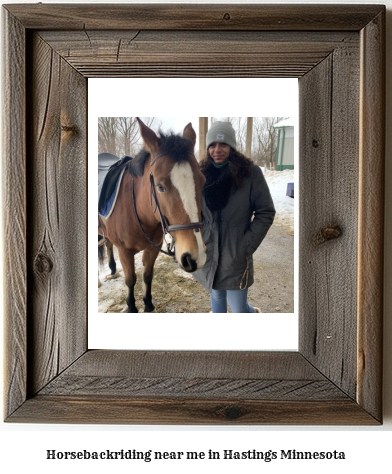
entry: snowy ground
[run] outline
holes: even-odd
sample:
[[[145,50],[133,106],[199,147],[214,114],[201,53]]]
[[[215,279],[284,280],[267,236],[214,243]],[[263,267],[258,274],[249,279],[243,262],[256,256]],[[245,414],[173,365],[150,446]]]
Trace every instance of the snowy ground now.
[[[286,170],[282,171],[265,171],[264,174],[268,184],[275,205],[276,211],[275,224],[285,225],[294,231],[294,198],[291,198],[286,195],[287,188],[287,184],[294,182],[294,170]]]
[[[294,171],[289,169],[284,171],[264,171],[265,176],[277,211],[274,224],[263,243],[254,255],[255,275],[255,283],[251,288],[249,299],[251,303],[262,308],[262,312],[280,312],[289,313],[293,312],[294,298],[294,270],[293,266],[294,238],[294,199],[286,196],[287,184],[294,181]],[[156,308],[155,312],[162,313],[208,313],[210,309],[209,302],[209,296],[205,290],[193,280],[192,276],[181,270],[178,265],[170,258],[160,254],[155,265],[155,273],[153,285],[153,297]],[[98,289],[98,313],[121,313],[126,311],[126,301],[127,292],[120,263],[117,259],[120,278],[113,280],[106,280],[105,275],[101,273],[102,286]],[[138,308],[142,312],[142,289],[140,283],[140,271],[142,267],[141,253],[135,256],[136,270],[139,275],[139,281],[135,290]],[[171,286],[166,285],[170,274]],[[106,276],[110,272],[106,268]]]

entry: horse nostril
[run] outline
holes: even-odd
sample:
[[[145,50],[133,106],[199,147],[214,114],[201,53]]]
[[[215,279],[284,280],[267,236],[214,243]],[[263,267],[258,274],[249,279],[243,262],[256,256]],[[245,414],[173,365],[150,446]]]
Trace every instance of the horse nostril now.
[[[189,253],[186,253],[181,256],[181,265],[185,271],[190,272],[194,272],[197,268],[197,264],[195,260],[193,259]]]

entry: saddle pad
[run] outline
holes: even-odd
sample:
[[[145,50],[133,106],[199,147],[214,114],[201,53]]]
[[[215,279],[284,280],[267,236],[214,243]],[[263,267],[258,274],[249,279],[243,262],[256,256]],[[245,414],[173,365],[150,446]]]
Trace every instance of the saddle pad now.
[[[99,214],[108,219],[114,208],[116,201],[122,178],[126,167],[128,163],[132,158],[127,156],[119,160],[110,167],[104,179],[100,193],[99,198],[98,206],[98,210]]]
[[[104,180],[110,168],[120,160],[119,157],[110,153],[99,153],[98,156],[98,198],[100,195]]]

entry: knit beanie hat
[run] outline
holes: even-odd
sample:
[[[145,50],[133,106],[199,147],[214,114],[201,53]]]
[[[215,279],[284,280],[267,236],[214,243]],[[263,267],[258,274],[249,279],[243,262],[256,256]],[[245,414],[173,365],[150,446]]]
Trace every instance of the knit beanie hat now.
[[[206,149],[208,150],[209,146],[214,142],[228,144],[232,149],[236,150],[237,143],[236,142],[235,132],[230,122],[224,122],[218,121],[213,123],[207,133],[206,140]]]

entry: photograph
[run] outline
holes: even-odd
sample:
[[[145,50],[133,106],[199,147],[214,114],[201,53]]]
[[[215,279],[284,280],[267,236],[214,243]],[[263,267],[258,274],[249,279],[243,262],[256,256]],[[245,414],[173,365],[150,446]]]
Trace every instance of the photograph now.
[[[98,251],[100,255],[100,277],[98,283],[98,312],[106,313],[133,312],[142,312],[173,313],[228,313],[294,313],[294,164],[297,157],[294,140],[295,117],[149,117],[141,119],[137,117],[98,117]]]

